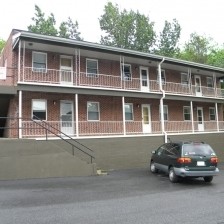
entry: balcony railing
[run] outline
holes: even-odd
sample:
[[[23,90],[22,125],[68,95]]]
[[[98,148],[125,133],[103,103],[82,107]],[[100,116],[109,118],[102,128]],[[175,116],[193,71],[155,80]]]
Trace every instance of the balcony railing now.
[[[33,71],[32,68],[26,67],[21,71],[19,82],[38,83],[46,84],[59,85],[66,86],[64,85],[77,86],[84,86],[94,88],[122,89],[127,90],[131,90],[143,92],[160,92],[158,80],[149,80],[145,82],[143,87],[141,78],[132,78],[129,80],[123,80],[120,74],[116,75],[96,74],[87,74],[83,72],[77,73],[70,71],[65,71],[50,69],[46,70],[46,72],[40,71]],[[196,96],[213,97],[224,98],[224,90],[219,88],[214,88],[202,86],[199,88],[193,85],[169,82],[165,82],[162,86],[166,93]]]
[[[144,135],[146,134],[151,135],[158,134],[162,134],[160,121],[153,121],[147,126],[143,125],[142,121],[125,121],[125,127],[123,121],[99,121],[95,122],[87,121],[78,121],[78,131],[76,131],[76,122],[67,122],[66,125],[60,121],[46,121],[52,128],[48,135],[50,137],[61,133],[55,133],[59,130],[66,134],[70,136],[78,136],[82,137],[87,136],[99,136],[130,135]],[[198,121],[193,122],[193,127],[191,121],[165,121],[165,132],[170,133],[176,133],[213,132],[224,131],[224,121],[218,122],[218,127],[216,121],[204,121],[202,125]],[[42,128],[38,124],[31,121],[22,121],[22,134],[23,138],[29,138],[46,137],[46,131]],[[42,124],[44,127],[45,123]]]

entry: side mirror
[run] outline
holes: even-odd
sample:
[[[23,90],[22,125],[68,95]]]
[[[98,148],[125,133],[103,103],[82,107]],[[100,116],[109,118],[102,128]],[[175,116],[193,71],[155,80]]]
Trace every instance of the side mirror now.
[[[156,150],[155,152],[153,149],[152,154],[156,154]]]

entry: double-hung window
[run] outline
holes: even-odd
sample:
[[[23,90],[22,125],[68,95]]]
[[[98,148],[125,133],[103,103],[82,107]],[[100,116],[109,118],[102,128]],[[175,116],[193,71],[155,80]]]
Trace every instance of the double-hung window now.
[[[88,121],[99,121],[99,102],[87,102],[87,107]]]
[[[210,121],[215,121],[216,119],[215,108],[214,107],[210,107],[209,110],[209,115]]]
[[[98,75],[98,60],[92,59],[86,59],[86,73],[88,77],[97,77]]]
[[[184,121],[190,121],[191,119],[191,110],[190,106],[184,106],[183,109],[183,113]]]
[[[47,55],[46,53],[38,52],[32,52],[32,70],[35,72],[42,72],[46,73],[47,69]]]
[[[129,64],[122,64],[121,67],[122,79],[126,81],[127,79],[127,81],[131,80],[132,76],[131,71],[131,65]]]
[[[32,119],[37,120],[47,120],[47,104],[46,100],[32,100]]]
[[[189,77],[187,73],[181,73],[181,84],[184,85],[188,85],[189,83]]]
[[[209,88],[213,88],[213,78],[211,77],[206,77],[207,83],[207,87]]]
[[[132,121],[133,119],[133,104],[128,103],[126,104],[125,105],[125,120],[128,121]]]

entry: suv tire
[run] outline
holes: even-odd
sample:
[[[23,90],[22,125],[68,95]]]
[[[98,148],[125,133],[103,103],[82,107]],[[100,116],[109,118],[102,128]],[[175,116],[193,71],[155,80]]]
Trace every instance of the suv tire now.
[[[205,176],[204,179],[205,182],[209,183],[213,180],[213,176]]]
[[[151,160],[150,167],[150,171],[153,173],[158,173],[158,169],[155,167],[155,163],[152,161]]]
[[[169,172],[169,180],[173,183],[177,183],[179,178],[178,177],[175,173],[174,168],[172,167],[170,167]]]

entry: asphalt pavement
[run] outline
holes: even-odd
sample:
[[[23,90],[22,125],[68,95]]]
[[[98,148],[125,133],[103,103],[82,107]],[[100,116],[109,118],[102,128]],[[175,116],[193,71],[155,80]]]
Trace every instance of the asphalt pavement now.
[[[86,224],[90,223],[97,224],[159,224],[191,223],[206,224],[224,224],[224,166],[220,164],[220,174],[214,178],[212,183],[206,183],[201,179],[187,180],[174,184],[170,183],[167,176],[161,173],[154,175],[150,173],[148,169],[133,169],[127,170],[111,171],[106,175],[86,177],[80,177],[37,179],[8,181],[0,181],[0,224]]]

